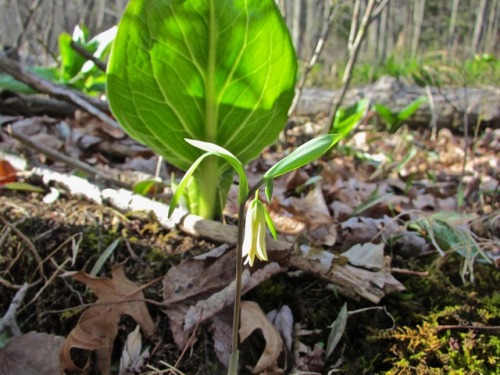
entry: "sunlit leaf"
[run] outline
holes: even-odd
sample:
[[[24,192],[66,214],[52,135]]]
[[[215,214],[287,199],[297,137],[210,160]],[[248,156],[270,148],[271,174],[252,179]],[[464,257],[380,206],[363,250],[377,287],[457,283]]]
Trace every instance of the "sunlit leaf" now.
[[[399,122],[402,122],[406,120],[414,114],[420,107],[423,103],[427,102],[427,98],[425,97],[419,97],[398,112],[397,117]]]
[[[237,0],[229,2],[200,0],[131,0],[120,23],[108,69],[108,97],[113,112],[129,134],[149,146],[171,163],[186,171],[201,153],[185,142],[184,138],[196,139],[215,143],[230,151],[244,164],[259,154],[262,149],[276,139],[286,120],[288,108],[293,97],[296,72],[296,59],[288,31],[274,0]]]
[[[46,191],[42,188],[28,183],[20,182],[12,182],[4,184],[0,187],[3,189],[30,192],[39,193],[43,193]]]
[[[360,100],[353,105],[345,109],[339,109],[336,114],[334,120],[331,130],[331,133],[340,134],[344,137],[348,135],[360,121],[367,109],[369,103],[369,99]]]
[[[141,195],[146,196],[149,194],[156,194],[160,188],[161,188],[165,185],[164,184],[157,180],[153,179],[146,179],[148,180],[143,180],[138,182],[134,184],[133,188],[133,192]]]
[[[391,127],[397,120],[396,116],[395,116],[389,108],[381,104],[374,104],[373,107],[374,109],[377,113],[382,119],[388,127]]]
[[[168,216],[171,216],[175,208],[181,199],[188,184],[192,181],[191,179],[196,170],[203,160],[209,156],[214,155],[211,153],[205,153],[198,158],[191,166],[186,172],[184,176],[180,182],[174,194],[170,203],[169,208]]]
[[[325,135],[319,136],[307,142],[299,147],[290,154],[281,160],[268,170],[264,176],[264,179],[271,179],[292,171],[301,167],[317,159],[327,151],[342,138],[342,135],[336,134],[327,134]]]
[[[239,175],[239,190],[238,199],[240,204],[245,202],[247,198],[248,192],[248,184],[246,174],[244,168],[242,164],[232,153],[225,149],[219,146],[212,143],[186,139],[186,143],[187,142],[196,147],[204,151],[211,153],[220,157],[227,161]]]

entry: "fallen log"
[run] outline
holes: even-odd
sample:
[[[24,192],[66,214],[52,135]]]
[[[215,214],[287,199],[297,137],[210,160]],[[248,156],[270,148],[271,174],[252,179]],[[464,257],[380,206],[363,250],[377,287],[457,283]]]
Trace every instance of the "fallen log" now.
[[[445,127],[454,130],[463,129],[466,118],[470,128],[475,128],[478,123],[495,128],[500,128],[500,87],[468,88],[464,87],[452,88],[441,88],[433,87],[425,88],[407,84],[392,77],[385,77],[381,78],[373,84],[353,88],[347,91],[341,107],[347,107],[364,98],[368,99],[372,104],[379,103],[386,106],[395,112],[400,110],[423,95],[429,99],[428,103],[422,105],[419,109],[406,123],[417,126],[429,126],[434,116],[437,128]],[[297,115],[314,116],[322,113],[328,116],[333,101],[338,92],[330,90],[315,88],[305,88],[301,96],[296,111]]]
[[[175,209],[172,216],[168,217],[168,205],[131,192],[125,189],[103,188],[80,177],[57,172],[44,168],[33,168],[30,173],[32,177],[40,178],[46,186],[54,185],[67,191],[71,196],[84,198],[101,205],[105,203],[123,212],[145,212],[154,214],[159,224],[168,229],[178,229],[189,235],[210,240],[216,242],[234,246],[237,238],[237,227],[205,219],[198,216],[189,214],[181,209]],[[378,270],[369,270],[339,261],[339,256],[321,249],[313,249],[305,250],[290,242],[275,240],[268,236],[266,240],[270,262],[274,262],[282,268],[282,272],[290,267],[310,273],[334,285],[336,290],[347,297],[358,300],[362,298],[373,303],[379,303],[384,296],[391,293],[404,290],[404,286],[392,275],[389,268]]]
[[[44,95],[23,94],[13,92],[8,90],[0,91],[0,112],[4,115],[31,117],[46,115],[53,118],[70,118],[74,116],[78,107],[69,103]]]
[[[347,107],[364,98],[369,99],[371,104],[379,103],[386,106],[395,112],[400,110],[423,95],[429,99],[406,123],[416,126],[434,126],[438,128],[447,128],[457,131],[463,129],[466,119],[471,130],[479,124],[495,128],[500,128],[500,87],[469,88],[465,87],[449,88],[443,88],[431,87],[425,88],[407,84],[393,77],[384,76],[373,84],[356,87],[348,90],[341,107]],[[80,106],[76,103],[61,97],[60,91],[70,92],[39,77],[34,80],[33,75],[13,74],[23,70],[19,65],[15,65],[16,69],[5,70],[31,86],[47,94],[50,98],[42,98],[38,95],[25,95],[8,93],[0,91],[0,112],[5,114],[26,116],[41,115],[45,114],[54,117],[68,117]],[[338,91],[315,88],[305,88],[302,92],[295,111],[295,115],[302,116],[314,117],[320,114],[329,115],[330,109]],[[106,102],[93,100],[99,105],[99,111],[110,112]],[[11,60],[5,58],[0,60],[0,71],[4,65],[10,68]]]

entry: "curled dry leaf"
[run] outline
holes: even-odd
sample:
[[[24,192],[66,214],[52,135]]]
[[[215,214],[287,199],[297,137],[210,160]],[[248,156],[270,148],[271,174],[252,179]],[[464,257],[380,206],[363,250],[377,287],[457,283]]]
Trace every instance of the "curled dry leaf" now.
[[[0,186],[7,183],[16,181],[17,176],[17,172],[10,162],[6,160],[0,160]]]
[[[119,374],[124,375],[130,373],[140,373],[142,368],[144,364],[145,359],[149,357],[149,350],[147,349],[143,351],[142,344],[142,339],[141,334],[139,328],[141,328],[137,325],[134,331],[130,332],[125,343],[120,361]]]
[[[266,344],[263,352],[252,372],[256,374],[260,373],[268,369],[276,369],[278,366],[278,360],[284,345],[281,337],[276,327],[270,323],[266,316],[257,303],[249,301],[242,301],[241,306],[241,313],[240,340],[243,341],[250,336],[251,333],[258,329],[262,331]]]
[[[278,311],[277,309],[270,311],[267,315],[267,319],[274,324],[280,333],[286,345],[286,348],[290,351],[292,350],[293,334],[293,325],[294,321],[293,314],[289,306],[285,305]]]
[[[70,349],[75,348],[87,350],[96,350],[97,366],[102,375],[110,374],[111,356],[114,342],[118,329],[119,320],[122,315],[129,315],[137,322],[146,336],[153,336],[155,326],[146,306],[141,288],[127,278],[124,272],[123,265],[113,267],[112,274],[112,279],[93,277],[83,272],[71,272],[64,275],[70,276],[88,286],[98,297],[96,303],[82,314],[76,326],[69,334],[60,353],[61,363],[64,369],[75,371],[81,370],[74,363],[70,355]]]

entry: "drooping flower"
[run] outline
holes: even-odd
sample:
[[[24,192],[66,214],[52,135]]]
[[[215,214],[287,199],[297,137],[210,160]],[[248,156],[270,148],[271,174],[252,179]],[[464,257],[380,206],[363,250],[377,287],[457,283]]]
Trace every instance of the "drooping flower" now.
[[[269,223],[267,211],[262,203],[259,199],[257,193],[254,200],[252,200],[247,210],[244,237],[242,248],[242,256],[246,257],[245,264],[249,263],[252,267],[254,262],[255,257],[263,261],[268,261],[267,257],[265,237],[266,231],[266,221]]]

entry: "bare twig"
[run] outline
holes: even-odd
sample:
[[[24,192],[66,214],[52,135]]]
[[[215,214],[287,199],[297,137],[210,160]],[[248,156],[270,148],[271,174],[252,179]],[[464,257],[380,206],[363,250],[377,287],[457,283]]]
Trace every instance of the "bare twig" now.
[[[382,0],[375,9],[372,13],[371,17],[370,22],[377,18],[384,9],[390,0]]]
[[[500,331],[500,326],[476,326],[456,325],[441,325],[437,327],[436,326],[436,331],[439,332],[443,330],[475,330],[480,331],[478,330],[487,331]]]
[[[349,311],[347,316],[351,316],[359,313],[363,313],[369,311],[377,310],[381,310],[391,319],[392,323],[392,327],[386,330],[392,330],[394,329],[396,325],[396,321],[394,317],[387,310],[385,306],[372,306],[370,307],[362,308],[357,310]]]
[[[17,50],[21,47],[22,40],[29,27],[29,25],[34,14],[41,4],[43,0],[37,0],[33,2],[28,11],[28,14],[23,23],[22,27],[22,31],[19,35],[16,41],[15,45],[15,49]]]
[[[73,50],[74,50],[82,56],[87,59],[93,62],[101,71],[106,72],[107,68],[107,64],[102,61],[96,57],[82,46],[82,45],[74,41],[71,41],[70,45]]]
[[[342,86],[338,94],[335,99],[323,132],[327,134],[330,130],[331,125],[336,113],[340,107],[343,100],[352,77],[352,72],[360,50],[361,44],[364,39],[368,27],[372,19],[371,17],[376,0],[369,0],[364,14],[357,32],[356,37],[349,51],[349,56],[342,80]],[[387,4],[387,2],[379,4]]]
[[[31,240],[14,225],[1,216],[0,217],[0,221],[3,225],[8,227],[26,244],[28,248],[31,252],[37,264],[37,269],[42,279],[47,280],[44,274],[43,263],[42,259],[39,254],[38,251]]]
[[[26,295],[29,285],[25,282],[20,289],[16,293],[7,311],[0,321],[0,333],[4,331],[7,328],[9,328],[11,334],[15,336],[23,335],[17,324],[16,318],[16,314]]]
[[[359,18],[359,14],[361,2],[361,0],[356,0],[354,4],[353,13],[351,23],[350,31],[348,41],[348,50],[351,50],[353,46],[355,37],[356,35],[358,22]]]
[[[198,333],[199,326],[201,322],[203,313],[203,309],[201,309],[199,315],[199,317],[196,323],[196,325],[187,342],[181,354],[174,365],[175,368],[177,368],[182,360],[187,351],[192,345],[193,341],[196,336],[197,331]]]
[[[333,5],[327,6],[328,1],[325,1],[325,7],[324,18],[321,33],[317,43],[313,54],[310,60],[305,67],[302,75],[296,90],[296,94],[294,98],[293,102],[288,112],[288,116],[291,116],[294,112],[297,106],[301,96],[308,75],[316,63],[320,55],[323,50],[332,24],[336,14],[337,6],[337,2]]]
[[[437,121],[438,115],[437,117],[436,110],[434,100],[431,89],[429,85],[425,85],[427,86],[425,87],[427,95],[429,99],[429,107],[431,111],[431,119],[430,124],[432,129],[431,140],[431,141],[435,141],[437,136]]]
[[[102,111],[108,110],[107,104],[102,101],[87,97],[70,89],[57,85],[34,74],[25,69],[22,65],[7,57],[4,52],[0,52],[0,70],[2,70],[16,79],[25,83],[29,86],[40,92],[71,103],[98,118],[102,121],[114,127],[119,127],[118,123]]]
[[[130,188],[129,185],[118,180],[106,176],[96,169],[85,163],[61,153],[53,149],[47,147],[39,143],[34,142],[28,137],[12,129],[12,127],[8,127],[8,132],[11,136],[27,146],[45,155],[50,159],[62,162],[69,166],[86,173],[90,175],[119,187],[126,188]],[[30,119],[20,121],[34,121]]]
[[[408,275],[423,277],[425,277],[429,276],[429,272],[426,271],[422,272],[409,270],[405,269],[395,268],[390,268],[390,272],[392,273],[396,273]]]

